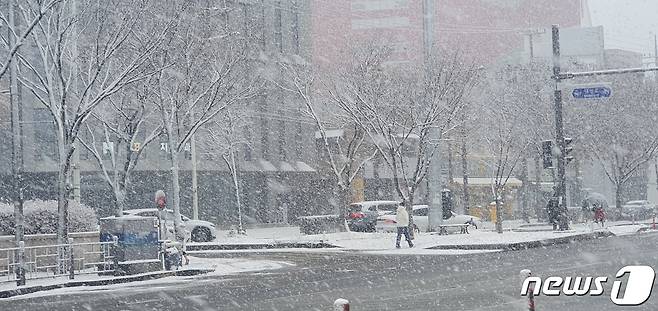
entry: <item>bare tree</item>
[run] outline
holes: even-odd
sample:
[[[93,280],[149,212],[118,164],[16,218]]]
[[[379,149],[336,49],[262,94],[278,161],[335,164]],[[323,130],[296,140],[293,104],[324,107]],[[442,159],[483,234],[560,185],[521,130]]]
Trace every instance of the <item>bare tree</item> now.
[[[57,138],[59,223],[58,234],[58,243],[65,243],[68,233],[67,215],[69,194],[72,189],[71,182],[71,161],[79,135],[84,123],[96,108],[122,89],[153,74],[145,65],[168,30],[170,25],[153,25],[151,33],[139,33],[134,31],[135,26],[147,9],[140,1],[120,4],[114,1],[86,2],[71,1],[57,4],[40,20],[30,34],[32,55],[17,53],[21,68],[20,81],[25,89],[40,103],[47,108],[53,119]]]
[[[137,165],[141,155],[147,146],[162,134],[162,124],[154,124],[152,112],[147,107],[142,95],[136,94],[137,101],[129,100],[127,95],[118,102],[110,100],[111,105],[106,110],[93,112],[93,118],[86,125],[87,131],[86,139],[80,138],[80,142],[91,154],[97,162],[106,181],[112,190],[115,200],[115,213],[117,217],[122,215],[125,208],[127,193],[130,183],[131,174]],[[109,161],[102,155],[109,154]],[[95,138],[100,134],[100,139]],[[97,148],[100,144],[102,149]],[[137,102],[141,99],[141,103]]]
[[[249,125],[248,116],[249,110],[234,106],[227,109],[226,113],[219,116],[200,130],[198,140],[201,144],[202,153],[220,159],[225,164],[231,179],[231,185],[235,201],[237,214],[237,234],[247,234],[243,224],[243,216],[244,208],[241,202],[240,173],[239,162],[236,158],[236,155],[242,146],[250,145],[251,141],[246,137],[240,133],[239,129]]]
[[[327,101],[327,83],[320,80],[321,73],[306,62],[300,59],[294,59],[279,62],[279,69],[282,74],[280,79],[271,80],[281,88],[296,95],[301,100],[303,112],[311,118],[316,127],[324,154],[338,193],[334,193],[338,198],[338,205],[337,210],[341,216],[346,214],[346,209],[351,200],[352,185],[366,163],[374,158],[379,151],[367,139],[365,131],[350,118],[343,113],[339,107],[335,105],[333,101]],[[336,136],[331,133],[338,133]]]
[[[531,74],[531,71],[525,71],[508,67],[494,71],[490,73],[503,79],[489,79],[490,83],[483,93],[481,98],[482,104],[477,122],[481,124],[479,136],[481,141],[480,146],[488,156],[485,161],[491,172],[491,189],[496,208],[496,229],[498,233],[503,233],[504,216],[503,211],[503,197],[508,182],[513,175],[522,174],[526,167],[519,167],[527,157],[527,151],[535,138],[532,134],[536,129],[535,115],[527,110],[525,94],[529,93],[524,86],[534,87],[528,84],[529,77],[525,74]],[[505,202],[506,205],[512,202]]]
[[[0,21],[8,27],[8,32],[0,32],[0,41],[8,52],[0,62],[0,80],[9,68],[11,61],[19,51],[20,47],[25,43],[32,32],[38,25],[46,14],[57,5],[66,0],[25,0],[23,1],[9,1],[6,6],[14,6],[6,11],[0,10]],[[20,12],[19,17],[13,12]],[[21,25],[19,21],[23,22],[26,25]]]
[[[579,109],[577,117],[571,120],[571,127],[577,129],[573,145],[581,147],[583,154],[599,163],[615,189],[615,202],[617,213],[621,213],[627,182],[648,168],[648,162],[654,159],[658,153],[658,132],[655,127],[656,99],[656,88],[654,84],[641,81],[640,77],[633,76],[629,78],[614,80],[616,92],[610,100],[599,100],[596,105],[597,109]]]
[[[191,137],[202,127],[224,112],[230,105],[248,100],[257,94],[258,86],[258,74],[248,56],[249,49],[244,36],[232,30],[230,25],[212,22],[213,18],[204,14],[197,14],[189,7],[175,13],[181,21],[175,32],[171,33],[165,46],[160,52],[161,57],[155,67],[168,67],[155,76],[151,81],[152,95],[150,99],[158,108],[163,125],[164,132],[168,139],[168,151],[171,161],[174,220],[177,239],[182,239],[182,225],[180,217],[180,186],[179,182],[180,154],[189,142]]]
[[[434,141],[433,131],[438,131],[440,137],[451,129],[449,121],[455,119],[463,104],[463,100],[476,82],[477,71],[475,66],[464,64],[457,53],[445,54],[430,61],[425,68],[413,67],[400,68],[386,63],[388,50],[384,49],[368,49],[356,57],[357,61],[352,71],[343,76],[343,80],[331,93],[333,98],[345,113],[351,117],[365,132],[374,144],[384,162],[392,172],[394,186],[397,193],[404,203],[410,215],[417,190],[427,175],[433,154],[437,151],[438,143]],[[409,226],[413,228],[413,218]]]

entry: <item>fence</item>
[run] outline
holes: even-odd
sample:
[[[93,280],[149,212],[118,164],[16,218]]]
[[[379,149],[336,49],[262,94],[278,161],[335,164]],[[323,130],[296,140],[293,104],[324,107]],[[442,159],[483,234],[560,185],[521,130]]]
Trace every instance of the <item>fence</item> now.
[[[63,244],[27,246],[21,241],[19,247],[0,249],[0,283],[5,282],[18,281],[18,272],[23,271],[26,280],[49,278],[60,276],[67,276],[72,279],[77,275],[103,273],[114,273],[117,263],[115,255],[118,242],[116,240],[108,242],[91,242],[73,243],[73,239],[69,239],[69,243]],[[23,258],[23,265],[21,270],[20,258]]]

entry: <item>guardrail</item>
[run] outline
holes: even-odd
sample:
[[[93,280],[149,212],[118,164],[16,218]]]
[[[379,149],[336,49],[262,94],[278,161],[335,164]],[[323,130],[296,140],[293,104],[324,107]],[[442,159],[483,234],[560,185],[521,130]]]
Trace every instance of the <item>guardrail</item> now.
[[[76,275],[104,273],[114,273],[118,265],[116,254],[118,242],[116,236],[112,242],[97,242],[73,243],[73,239],[69,239],[69,243],[65,244],[46,245],[25,247],[24,241],[19,243],[19,247],[0,249],[0,283],[7,282],[15,282],[19,285],[25,285],[26,280],[32,280],[65,276],[74,279]]]

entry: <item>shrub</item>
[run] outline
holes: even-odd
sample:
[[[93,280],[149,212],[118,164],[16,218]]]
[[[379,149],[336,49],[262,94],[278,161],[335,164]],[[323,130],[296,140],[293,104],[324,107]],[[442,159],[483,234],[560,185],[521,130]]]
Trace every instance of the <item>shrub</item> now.
[[[58,215],[57,201],[52,200],[48,201],[36,200],[31,201],[26,201],[24,205],[25,229],[25,234],[49,234],[56,233],[57,229]],[[69,232],[76,232],[93,231],[97,229],[97,217],[95,211],[88,206],[72,201],[69,205]],[[13,206],[4,203],[0,203],[0,235],[13,235],[15,232],[15,222],[13,212]]]

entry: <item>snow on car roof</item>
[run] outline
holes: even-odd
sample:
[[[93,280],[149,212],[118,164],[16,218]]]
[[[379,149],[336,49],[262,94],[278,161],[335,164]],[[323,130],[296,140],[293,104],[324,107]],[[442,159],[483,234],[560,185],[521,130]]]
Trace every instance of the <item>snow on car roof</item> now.
[[[131,213],[131,214],[143,212],[150,211],[158,211],[158,209],[156,208],[143,208],[139,209],[131,209],[125,210],[122,212],[127,213]],[[167,210],[169,210],[168,208]]]
[[[372,205],[392,204],[400,204],[400,201],[382,200],[378,201],[367,201],[351,203],[350,205],[373,206]]]

